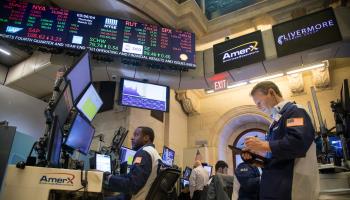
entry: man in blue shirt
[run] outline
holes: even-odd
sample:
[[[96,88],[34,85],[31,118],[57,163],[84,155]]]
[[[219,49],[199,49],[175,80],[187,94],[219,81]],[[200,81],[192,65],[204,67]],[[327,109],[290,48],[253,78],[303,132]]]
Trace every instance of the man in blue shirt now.
[[[157,152],[153,143],[154,139],[154,133],[152,129],[148,127],[138,127],[134,132],[131,140],[132,144],[132,148],[137,151],[134,157],[132,165],[129,173],[125,175],[116,176],[110,175],[106,178],[107,188],[112,191],[132,195],[131,200],[142,200],[146,199],[146,197],[157,175],[158,163],[161,159],[158,152]]]
[[[251,91],[251,95],[258,108],[270,116],[273,121],[270,127],[265,142],[256,137],[249,137],[245,139],[245,151],[263,154],[266,154],[268,159],[264,165],[261,181],[260,190],[260,199],[263,200],[267,199],[290,200],[290,199],[311,200],[318,198],[319,184],[319,180],[316,155],[316,150],[314,141],[315,133],[311,120],[306,110],[300,106],[292,102],[284,100],[280,91],[276,85],[270,81],[264,81],[256,85]],[[250,153],[243,153],[242,156],[245,160],[252,158]]]

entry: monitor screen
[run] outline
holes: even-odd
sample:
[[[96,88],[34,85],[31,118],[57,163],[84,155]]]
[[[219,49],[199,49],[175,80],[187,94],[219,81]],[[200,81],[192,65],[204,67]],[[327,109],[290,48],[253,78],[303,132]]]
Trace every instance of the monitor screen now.
[[[120,159],[122,163],[125,162],[127,162],[128,165],[132,165],[133,160],[134,156],[136,153],[137,152],[133,150],[125,147],[121,147]]]
[[[95,131],[94,127],[86,120],[82,117],[82,115],[78,112],[71,126],[67,140],[66,139],[65,145],[86,155],[89,151],[92,139],[94,135]]]
[[[63,132],[60,126],[59,119],[57,116],[54,119],[54,121],[50,133],[48,145],[48,159],[47,157],[49,167],[59,167],[60,162],[61,148],[63,136]]]
[[[119,92],[119,104],[121,105],[134,107],[153,110],[157,110],[167,112],[169,108],[169,93],[170,91],[168,86],[164,86],[147,83],[136,81],[135,80],[121,79],[120,83]]]
[[[90,85],[83,95],[80,99],[77,105],[78,110],[82,112],[85,116],[86,117],[91,121],[97,113],[98,111],[101,107],[103,103],[100,97],[91,83]]]
[[[76,63],[76,64],[69,69],[65,75],[66,81],[70,81],[71,83],[72,92],[73,100],[75,103],[77,101],[79,96],[82,94],[86,87],[90,84],[92,80],[90,64],[89,56],[89,52],[84,52],[83,54]]]
[[[212,172],[212,166],[208,165],[203,167],[208,173],[209,177],[211,176]]]
[[[164,145],[163,150],[162,159],[163,163],[169,166],[172,166],[174,161],[175,155],[175,151],[165,146]]]
[[[189,187],[189,180],[188,180],[184,178],[180,178],[180,181],[181,189],[185,189],[183,188]]]
[[[186,167],[184,171],[183,177],[186,179],[189,179],[190,175],[191,175],[192,169],[188,167]]]
[[[111,156],[107,155],[99,154],[97,153],[95,154],[96,158],[96,169],[100,171],[106,172],[110,172],[111,174]]]
[[[66,122],[67,118],[68,117],[73,106],[73,102],[71,90],[70,82],[68,82],[62,91],[54,107],[53,112],[58,118],[60,123],[60,126],[63,127],[63,124]]]

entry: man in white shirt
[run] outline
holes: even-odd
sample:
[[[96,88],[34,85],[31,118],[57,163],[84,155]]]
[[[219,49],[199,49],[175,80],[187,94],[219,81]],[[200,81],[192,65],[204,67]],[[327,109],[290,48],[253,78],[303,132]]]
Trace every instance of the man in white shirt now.
[[[190,196],[192,200],[198,200],[201,198],[201,194],[203,190],[204,186],[206,186],[209,180],[209,175],[207,171],[203,168],[202,163],[198,160],[196,160],[194,165],[194,169],[193,169],[189,179],[190,183],[189,187],[190,191]]]

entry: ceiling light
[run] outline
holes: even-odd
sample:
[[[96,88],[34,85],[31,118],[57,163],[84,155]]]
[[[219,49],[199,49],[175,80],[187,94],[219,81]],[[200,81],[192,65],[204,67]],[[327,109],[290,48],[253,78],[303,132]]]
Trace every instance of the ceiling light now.
[[[247,82],[242,82],[240,83],[235,84],[231,85],[228,85],[227,87],[228,89],[237,87],[241,86],[246,85],[249,83]]]
[[[207,90],[206,92],[207,94],[214,93],[214,90]]]
[[[305,71],[310,70],[321,67],[325,67],[328,63],[328,61],[327,61],[325,62],[324,62],[317,64],[302,68],[294,70],[288,71],[287,74],[288,75],[301,72]]]
[[[9,52],[1,48],[0,47],[0,52],[9,56],[10,55],[11,55]]]
[[[284,73],[279,73],[281,74],[277,74],[273,75],[260,78],[254,79],[249,81],[249,83],[254,83],[264,81],[266,80],[275,78],[280,77],[284,75]]]

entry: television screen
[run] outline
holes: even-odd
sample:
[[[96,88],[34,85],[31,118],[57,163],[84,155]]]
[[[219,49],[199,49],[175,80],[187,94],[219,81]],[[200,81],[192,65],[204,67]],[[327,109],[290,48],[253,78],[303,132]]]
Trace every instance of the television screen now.
[[[121,147],[121,151],[120,156],[121,163],[126,162],[127,162],[128,165],[132,165],[133,160],[134,156],[136,153],[137,152],[133,150],[125,147]]]
[[[63,132],[60,125],[59,120],[60,119],[56,116],[54,119],[51,131],[50,132],[49,140],[48,145],[48,151],[47,158],[49,167],[59,167],[60,162],[61,148],[63,136]]]
[[[169,95],[170,91],[168,86],[164,86],[148,83],[125,79],[121,79],[120,83],[119,92],[119,104],[121,105],[134,107],[160,111],[167,112],[169,108]]]
[[[110,172],[111,174],[111,156],[107,155],[100,154],[96,153],[95,155],[96,157],[95,162],[96,160],[96,170],[102,171],[105,172]]]
[[[180,178],[180,181],[181,189],[185,189],[183,188],[189,187],[189,180],[188,180],[184,178]]]
[[[186,167],[184,171],[183,177],[186,179],[189,179],[190,175],[191,175],[192,169],[188,167]]]
[[[78,112],[72,124],[70,129],[69,134],[65,143],[65,145],[86,155],[89,151],[92,139],[94,135],[95,131],[94,127],[86,120],[82,117],[82,115]]]
[[[316,47],[330,43],[341,41],[342,37],[339,29],[337,21],[332,8],[330,8],[317,12],[289,21],[279,24],[273,26],[272,29],[276,48],[278,57],[284,56]]]
[[[172,166],[174,161],[175,155],[175,151],[165,146],[164,145],[163,150],[162,159],[163,163],[169,166]]]
[[[208,172],[209,178],[211,176],[212,172],[212,166],[208,165],[206,166],[204,166],[204,169]]]
[[[97,92],[92,84],[90,84],[90,85],[83,95],[80,99],[77,105],[78,110],[82,112],[85,116],[86,117],[91,121],[97,113],[98,111],[101,107],[103,103]]]
[[[54,104],[53,114],[57,116],[59,120],[60,124],[60,125],[62,128],[67,119],[73,106],[73,102],[70,84],[70,82],[67,82],[66,86],[65,86],[60,95],[55,105]]]
[[[87,86],[91,83],[92,79],[90,64],[89,56],[89,52],[88,51],[83,53],[83,54],[76,63],[76,64],[67,71],[65,75],[66,81],[70,81],[72,90],[73,101],[76,102],[83,92]]]

